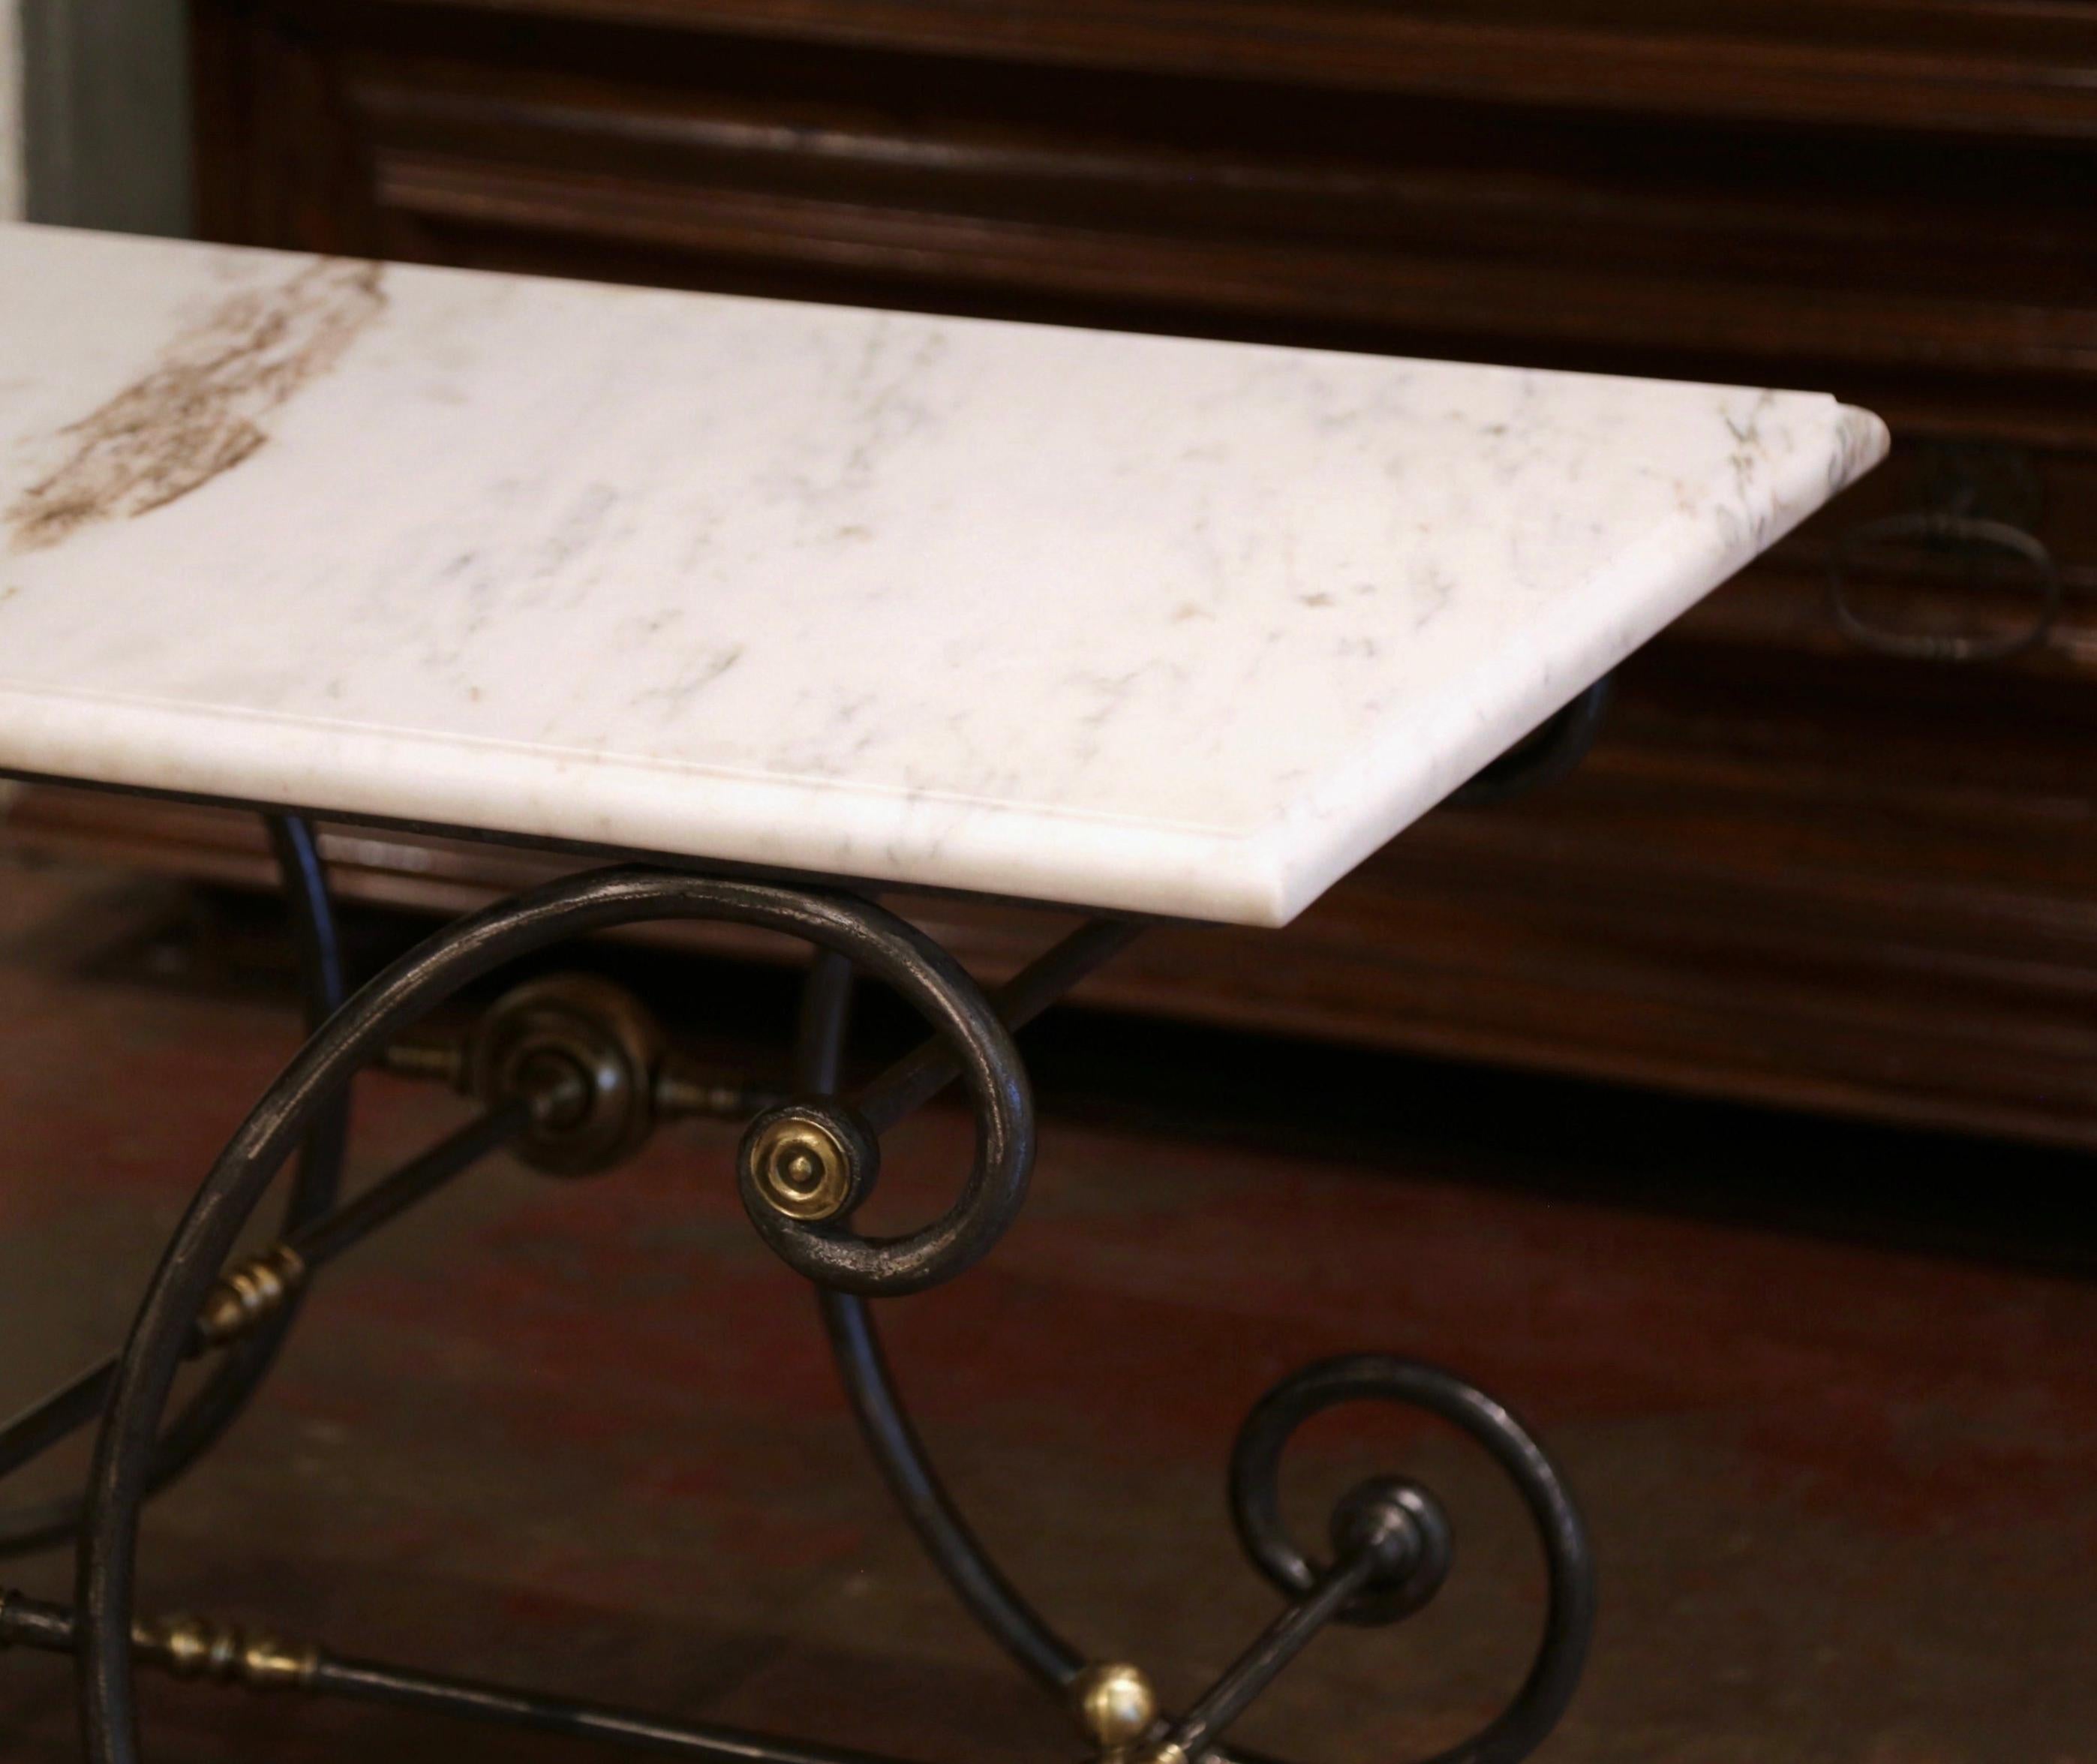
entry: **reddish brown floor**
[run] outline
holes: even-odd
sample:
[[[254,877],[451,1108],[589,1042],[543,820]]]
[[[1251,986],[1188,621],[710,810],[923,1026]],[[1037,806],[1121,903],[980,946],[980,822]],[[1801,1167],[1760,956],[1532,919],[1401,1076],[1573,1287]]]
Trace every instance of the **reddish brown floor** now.
[[[1314,1355],[1373,1346],[1446,1361],[1501,1393],[1548,1434],[1585,1497],[1604,1569],[1604,1615],[1589,1680],[1546,1760],[1679,1764],[2088,1764],[2097,1754],[2097,1288],[2069,1275],[1648,1212],[1482,1179],[1457,1150],[1412,1151],[1396,1096],[1382,1147],[1317,1157],[1067,1111],[1045,1083],[1043,1158],[1028,1215],[986,1267],[948,1289],[885,1308],[898,1364],[956,1490],[1022,1584],[1094,1650],[1145,1661],[1173,1694],[1193,1690],[1273,1609],[1235,1552],[1223,1512],[1220,1467],[1236,1423],[1268,1380]],[[268,1623],[340,1648],[940,1761],[1073,1759],[1073,1735],[954,1611],[893,1520],[841,1412],[805,1293],[761,1250],[738,1213],[725,1130],[690,1127],[612,1177],[569,1187],[491,1166],[329,1276],[274,1383],[225,1449],[152,1510],[146,1531],[145,1602]],[[0,871],[0,1408],[11,1409],[112,1340],[182,1200],[291,1040],[290,1005],[262,991],[189,983],[166,891],[87,873]],[[1438,1604],[1401,1630],[1329,1635],[1243,1724],[1246,1740],[1316,1763],[1404,1760],[1460,1736],[1508,1692],[1533,1631],[1539,1571],[1517,1514],[1478,1458],[1433,1425],[1350,1416],[1320,1424],[1294,1462],[1306,1507],[1371,1467],[1405,1469],[1444,1492],[1459,1526],[1458,1572]],[[606,1755],[374,1712],[158,1685],[149,1696],[153,1764],[387,1757],[404,1764]],[[48,1657],[0,1657],[0,1757],[28,1764],[76,1757],[65,1671]],[[374,1174],[458,1117],[442,1094],[374,1079],[361,1089],[354,1170]],[[937,1196],[965,1149],[965,1122],[935,1112],[896,1136],[889,1166],[900,1206]],[[51,1555],[0,1566],[0,1582],[63,1596],[68,1566]],[[1794,1190],[1832,1140],[1797,1123],[1784,1131]],[[1985,1188],[1994,1154],[1955,1148]],[[1539,1094],[1509,1082],[1501,1107],[1520,1112]]]

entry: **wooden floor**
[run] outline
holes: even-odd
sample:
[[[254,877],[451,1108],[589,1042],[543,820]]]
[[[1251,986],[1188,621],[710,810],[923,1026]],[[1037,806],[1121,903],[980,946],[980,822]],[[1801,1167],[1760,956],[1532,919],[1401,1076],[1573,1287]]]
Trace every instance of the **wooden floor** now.
[[[1195,1690],[1274,1609],[1234,1549],[1222,1507],[1222,1462],[1239,1417],[1270,1380],[1314,1355],[1374,1346],[1444,1361],[1501,1394],[1548,1435],[1584,1496],[1604,1569],[1604,1615],[1586,1688],[1543,1757],[1562,1764],[2090,1764],[2097,1745],[2097,1245],[2089,1162],[1406,1064],[1066,1019],[1038,1034],[1043,1156],[1027,1217],[984,1267],[942,1291],[883,1308],[901,1375],[958,1495],[1021,1583],[1089,1648],[1145,1662],[1175,1697]],[[739,1214],[725,1128],[685,1127],[611,1177],[567,1186],[495,1164],[330,1272],[268,1393],[220,1454],[151,1511],[142,1578],[148,1609],[193,1609],[371,1654],[955,1764],[1075,1758],[1074,1733],[954,1611],[894,1520],[842,1413],[806,1293],[761,1248]],[[295,1014],[266,913],[84,870],[0,870],[0,1410],[28,1399],[115,1338],[186,1193],[293,1041]],[[1540,1570],[1516,1511],[1482,1461],[1434,1425],[1350,1414],[1314,1428],[1292,1463],[1305,1516],[1359,1473],[1401,1468],[1444,1492],[1458,1524],[1458,1569],[1437,1604],[1401,1630],[1328,1635],[1241,1726],[1246,1741],[1316,1764],[1398,1764],[1460,1738],[1510,1690],[1534,1634]],[[385,1757],[397,1764],[528,1764],[604,1754],[361,1709],[155,1683],[148,1698],[152,1764]],[[66,1672],[45,1656],[0,1657],[0,1759],[29,1764],[77,1757]],[[454,1099],[395,1079],[361,1087],[353,1171],[374,1175],[458,1118]],[[777,987],[654,963],[699,1040],[782,1022]],[[894,1136],[884,1206],[927,1207],[960,1168],[967,1123],[935,1110]],[[53,1555],[0,1565],[0,1582],[63,1597],[69,1565]],[[78,1455],[21,1481],[26,1495],[78,1473]],[[402,928],[361,925],[368,956]]]

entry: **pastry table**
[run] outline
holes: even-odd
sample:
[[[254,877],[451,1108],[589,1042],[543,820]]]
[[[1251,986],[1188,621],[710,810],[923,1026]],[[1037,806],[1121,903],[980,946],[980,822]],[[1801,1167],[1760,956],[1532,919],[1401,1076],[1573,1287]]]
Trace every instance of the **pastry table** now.
[[[1508,1708],[1445,1760],[1506,1764],[1539,1744],[1572,1697],[1593,1622],[1594,1572],[1578,1510],[1552,1459],[1505,1406],[1446,1371],[1381,1352],[1322,1361],[1256,1404],[1231,1456],[1228,1499],[1248,1557],[1281,1592],[1281,1614],[1193,1705],[1162,1710],[1137,1665],[1088,1656],[1001,1575],[938,1482],[891,1382],[869,1303],[951,1280],[992,1250],[1024,1202],[1036,1125],[1014,1031],[1158,918],[1277,926],[1438,802],[1504,795],[1577,759],[1615,663],[1881,457],[1884,427],[1826,396],[1503,369],[621,288],[20,227],[0,228],[0,771],[251,807],[269,819],[303,944],[313,1031],[204,1178],[117,1352],[0,1428],[0,1478],[72,1431],[98,1429],[88,1484],[77,1500],[0,1511],[0,1547],[73,1540],[79,1567],[70,1604],[0,1594],[0,1648],[71,1655],[93,1764],[138,1760],[135,1669],[391,1703],[701,1758],[834,1764],[862,1756],[352,1658],[228,1622],[134,1613],[141,1505],[225,1434],[330,1263],[497,1148],[562,1180],[609,1170],[678,1112],[743,1119],[737,1181],[755,1231],[815,1292],[855,1416],[907,1519],[968,1609],[1072,1714],[1091,1755],[1154,1764],[1229,1758],[1228,1725],[1329,1622],[1394,1623],[1431,1599],[1450,1566],[1450,1522],[1429,1490],[1395,1474],[1355,1488],[1314,1547],[1282,1524],[1277,1477],[1289,1436],[1315,1412],[1358,1400],[1419,1404],[1467,1432],[1513,1479],[1541,1536],[1550,1583],[1534,1664]],[[810,948],[790,1094],[672,1074],[645,1005],[601,982],[541,978],[503,994],[452,1047],[410,1034],[431,1008],[514,958],[586,932],[685,917],[783,932]],[[532,840],[612,860],[471,915],[348,991],[311,816]],[[1082,908],[1084,924],[992,992],[877,898],[891,884]],[[894,1238],[856,1231],[887,1128],[956,1083],[974,1109],[976,1150],[946,1213]],[[471,1102],[457,1132],[358,1194],[339,1192],[350,1080],[367,1066],[428,1070]],[[855,1088],[839,1075],[854,975],[894,988],[926,1022],[918,1052]],[[242,1229],[286,1170],[280,1235],[243,1254]],[[206,1374],[171,1415],[177,1372],[194,1359]]]

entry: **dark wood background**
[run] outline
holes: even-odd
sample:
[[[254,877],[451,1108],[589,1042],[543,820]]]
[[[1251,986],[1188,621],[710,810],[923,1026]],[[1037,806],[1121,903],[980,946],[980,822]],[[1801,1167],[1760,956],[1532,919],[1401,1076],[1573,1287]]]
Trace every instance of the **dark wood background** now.
[[[1630,665],[1604,739],[1574,781],[1512,808],[1430,816],[1285,933],[1162,933],[1091,989],[1102,1003],[1332,1039],[2097,1147],[2097,8],[1989,0],[195,0],[198,168],[204,231],[227,240],[686,286],[1505,361],[1826,388],[1885,413],[1898,437],[1889,465]],[[1890,658],[1844,636],[1826,604],[1830,549],[1858,522],[1955,506],[2036,535],[2059,565],[2064,610],[2046,641],[2012,660],[1962,666]],[[211,812],[34,790],[15,803],[11,838],[214,877],[259,879],[261,848],[244,823]],[[2029,597],[1963,554],[1874,554],[1867,611],[1909,631],[2009,629]],[[344,834],[332,847],[348,885],[369,897],[452,907],[532,869],[516,853]],[[994,971],[1046,927],[1002,910],[926,901],[921,913]]]

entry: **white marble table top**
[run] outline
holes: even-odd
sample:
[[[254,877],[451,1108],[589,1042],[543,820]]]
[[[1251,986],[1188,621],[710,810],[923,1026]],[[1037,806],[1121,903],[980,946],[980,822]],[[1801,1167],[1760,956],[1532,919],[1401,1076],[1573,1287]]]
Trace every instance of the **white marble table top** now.
[[[14,227],[0,229],[0,769],[811,872],[1221,921],[1279,924],[1882,456],[1882,424],[1824,396],[1527,371],[676,294]]]

